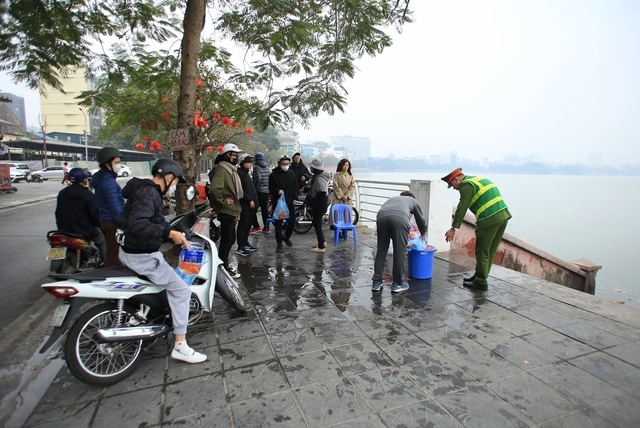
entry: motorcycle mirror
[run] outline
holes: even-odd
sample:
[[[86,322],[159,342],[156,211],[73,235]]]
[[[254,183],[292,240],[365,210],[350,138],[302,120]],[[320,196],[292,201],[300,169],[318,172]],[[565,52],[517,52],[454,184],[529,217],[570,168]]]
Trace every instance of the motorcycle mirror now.
[[[197,190],[196,189],[194,186],[189,186],[186,192],[186,196],[189,201],[193,200],[195,198]]]

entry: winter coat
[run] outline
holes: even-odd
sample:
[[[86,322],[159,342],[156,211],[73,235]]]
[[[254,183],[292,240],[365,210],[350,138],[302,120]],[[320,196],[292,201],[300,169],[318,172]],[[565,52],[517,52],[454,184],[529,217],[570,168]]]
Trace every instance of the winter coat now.
[[[158,251],[162,243],[169,241],[170,226],[165,220],[163,213],[162,192],[160,186],[150,179],[140,179],[134,177],[127,183],[122,192],[127,201],[117,220],[117,225],[124,233],[124,243],[120,243],[124,252],[137,254],[144,253],[150,253]]]
[[[304,187],[304,183],[312,177],[312,175],[306,165],[305,165],[302,160],[296,165],[292,160],[290,163],[290,168],[288,168],[296,174],[297,185],[299,189]],[[301,179],[304,175],[305,181]]]
[[[214,169],[211,182],[209,197],[212,209],[218,214],[227,214],[235,217],[239,217],[242,209],[237,195],[234,181],[229,173],[224,167],[217,165]],[[229,205],[226,200],[228,198],[233,199],[233,204]]]
[[[271,171],[268,167],[265,161],[255,161],[253,171],[253,181],[256,192],[261,193],[269,193],[269,176]]]
[[[238,171],[243,190],[243,196],[240,202],[242,210],[251,209],[250,202],[253,201],[254,203],[254,209],[258,207],[258,199],[257,194],[255,190],[252,177],[249,175],[249,171],[244,168],[239,168]]]
[[[330,178],[329,174],[325,172],[322,172],[318,174],[314,174],[311,180],[308,195],[305,201],[306,205],[311,208],[314,213],[319,213],[324,214],[326,211],[329,204],[328,199],[328,186]]]
[[[294,172],[290,170],[285,172],[280,167],[276,167],[272,171],[269,177],[269,191],[273,196],[273,200],[276,201],[280,197],[279,193],[280,189],[284,191],[285,199],[291,211],[292,210],[294,198],[297,198],[298,189],[296,176]]]
[[[85,187],[79,184],[73,184],[59,191],[57,199],[57,204],[55,212],[57,227],[60,230],[81,235],[86,239],[90,240],[100,235],[101,231],[97,228],[100,224],[99,213],[99,209],[95,199],[95,195]]]
[[[352,207],[352,200],[355,190],[355,181],[354,176],[348,173],[344,176],[340,170],[334,174],[333,179],[333,188],[332,205],[339,204],[346,204]],[[341,196],[347,196],[347,202],[341,200]]]
[[[122,190],[116,179],[117,175],[115,172],[105,169],[99,169],[101,170],[94,174],[91,180],[92,187],[95,189],[95,196],[100,212],[100,220],[116,222],[120,213],[124,206],[124,199],[122,195]]]

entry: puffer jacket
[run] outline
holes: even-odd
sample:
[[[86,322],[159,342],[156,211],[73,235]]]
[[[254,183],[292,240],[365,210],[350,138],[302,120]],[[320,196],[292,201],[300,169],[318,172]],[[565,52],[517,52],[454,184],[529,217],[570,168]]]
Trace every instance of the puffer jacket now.
[[[117,220],[117,225],[124,233],[124,243],[120,243],[124,252],[137,254],[144,253],[150,253],[158,251],[162,243],[169,241],[169,233],[171,229],[163,215],[163,209],[161,188],[152,179],[139,179],[134,177],[127,184],[123,190],[123,195],[127,200]]]
[[[261,193],[269,193],[269,176],[271,172],[265,161],[257,161],[254,163],[253,174],[253,181],[256,192]]]
[[[55,213],[57,229],[72,233],[80,234],[85,238],[90,240],[98,236],[100,232],[97,226],[99,226],[99,210],[93,193],[81,185],[77,184],[73,184],[61,190],[58,195]]]
[[[298,193],[297,179],[295,174],[293,171],[289,170],[285,172],[278,166],[272,170],[272,172],[269,178],[269,191],[273,196],[273,200],[276,201],[280,196],[278,191],[283,190],[287,204],[292,212],[294,198],[296,198]]]
[[[100,212],[100,220],[116,222],[124,206],[124,199],[122,195],[122,190],[116,179],[117,174],[115,172],[102,168],[98,172],[93,175],[91,182],[92,186],[95,190],[95,196]]]

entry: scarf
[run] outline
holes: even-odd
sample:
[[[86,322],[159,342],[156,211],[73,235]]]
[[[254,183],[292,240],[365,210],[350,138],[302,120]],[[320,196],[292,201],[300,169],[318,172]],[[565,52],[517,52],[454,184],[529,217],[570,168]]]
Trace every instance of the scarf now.
[[[236,166],[235,166],[230,163],[226,161],[221,161],[218,165],[219,167],[223,167],[230,175],[233,182],[235,186],[236,194],[238,200],[242,199],[243,195],[242,185],[238,174]]]

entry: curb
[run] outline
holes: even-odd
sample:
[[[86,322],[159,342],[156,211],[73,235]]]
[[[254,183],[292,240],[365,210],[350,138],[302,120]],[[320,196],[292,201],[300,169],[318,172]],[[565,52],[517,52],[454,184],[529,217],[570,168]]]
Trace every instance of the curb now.
[[[23,199],[5,203],[0,205],[0,210],[14,207],[28,204],[38,202],[40,202],[51,199],[55,199],[57,196],[57,194],[48,194],[50,195],[45,195],[37,197],[27,199]]]

